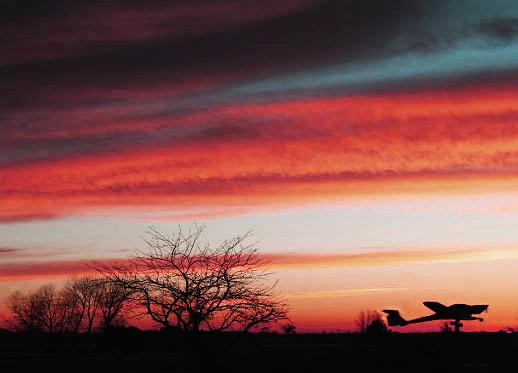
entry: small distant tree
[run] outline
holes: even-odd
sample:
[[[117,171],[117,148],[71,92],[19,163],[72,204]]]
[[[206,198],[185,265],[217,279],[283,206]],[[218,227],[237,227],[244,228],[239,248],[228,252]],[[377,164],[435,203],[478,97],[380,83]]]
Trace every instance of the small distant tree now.
[[[388,330],[385,322],[383,318],[382,314],[377,311],[373,310],[361,310],[355,320],[356,327],[360,333],[364,333],[385,332]]]
[[[295,334],[296,332],[296,327],[294,324],[290,323],[285,323],[287,324],[282,325],[282,329],[285,334]]]
[[[366,334],[375,335],[384,334],[388,332],[388,328],[384,320],[380,318],[381,319],[376,319],[371,322],[367,327],[366,332]]]

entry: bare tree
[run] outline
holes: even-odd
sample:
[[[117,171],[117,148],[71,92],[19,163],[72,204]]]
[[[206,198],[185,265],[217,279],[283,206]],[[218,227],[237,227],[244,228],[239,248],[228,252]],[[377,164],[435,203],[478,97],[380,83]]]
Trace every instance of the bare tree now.
[[[378,324],[382,323],[384,325],[385,323],[382,314],[377,311],[373,310],[363,310],[359,312],[359,313],[355,321],[357,328],[360,333],[367,333],[369,326],[374,323]]]
[[[195,226],[193,230],[185,233],[180,230],[175,234],[169,236],[152,229],[148,230],[145,240],[147,246],[146,250],[137,251],[127,264],[92,264],[106,279],[120,287],[129,290],[132,299],[144,308],[144,312],[156,322],[165,327],[174,326],[183,330],[196,331],[203,329],[218,331],[239,327],[247,331],[258,325],[272,322],[287,318],[286,305],[274,297],[273,286],[265,285],[270,275],[264,271],[264,263],[259,258],[255,244],[245,242],[250,238],[250,234],[235,237],[215,247],[200,244],[200,237],[203,231],[202,227]]]
[[[53,284],[45,284],[34,291],[26,293],[18,291],[11,294],[8,298],[7,304],[12,316],[9,323],[13,329],[20,331],[29,331],[64,332],[71,331],[80,316],[74,299],[70,297],[68,293],[64,291],[58,291]]]
[[[39,331],[41,330],[40,319],[41,307],[40,300],[31,294],[26,294],[20,291],[15,291],[8,296],[7,301],[7,307],[11,314],[11,318],[7,320],[9,327],[17,331],[28,332]]]
[[[39,314],[39,321],[43,330],[51,333],[59,331],[63,328],[62,321],[63,312],[59,309],[62,307],[60,296],[54,285],[48,283],[47,285],[43,285],[32,295],[39,300],[41,307]]]
[[[239,323],[242,325],[243,331],[249,331],[262,325],[281,320],[288,320],[287,306],[283,303],[276,299],[269,289],[262,288],[255,294],[242,305],[240,312],[240,316]]]
[[[78,332],[77,325],[81,325],[83,315],[80,308],[76,298],[65,288],[59,291],[57,304],[58,314],[57,318],[58,322],[56,332]]]
[[[65,292],[74,300],[78,309],[79,317],[76,318],[73,328],[75,332],[79,331],[83,322],[86,324],[85,329],[87,333],[92,333],[95,327],[95,323],[99,317],[99,310],[101,299],[101,280],[93,277],[83,276],[84,277],[74,278],[68,282],[65,288]]]
[[[120,283],[102,280],[97,280],[97,286],[98,308],[101,319],[101,329],[105,330],[113,326],[124,324],[125,322],[123,314],[123,308],[128,305],[128,303],[133,293],[132,289],[120,285]]]
[[[75,300],[80,317],[76,321],[74,325],[74,331],[79,331],[82,321],[85,325],[85,332],[91,333],[98,328],[104,330],[114,325],[123,323],[123,318],[122,313],[124,308],[128,303],[131,293],[130,289],[121,286],[117,283],[108,281],[102,278],[85,276],[73,279],[65,286],[65,291]]]

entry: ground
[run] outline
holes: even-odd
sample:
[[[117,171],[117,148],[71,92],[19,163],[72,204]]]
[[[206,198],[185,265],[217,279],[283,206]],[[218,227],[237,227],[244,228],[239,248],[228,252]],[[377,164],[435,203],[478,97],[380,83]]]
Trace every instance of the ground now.
[[[219,334],[181,335],[170,333],[126,331],[103,335],[29,335],[4,333],[0,335],[0,371],[4,373],[13,372],[154,372],[270,372],[275,371],[290,372],[311,371],[320,372],[407,372],[440,372],[449,371],[490,372],[513,368],[518,354],[518,334],[492,333],[463,333],[459,335],[452,333],[406,334],[391,333],[384,336],[373,336],[354,334],[304,334],[290,335],[268,334],[250,334],[246,335],[226,333]]]

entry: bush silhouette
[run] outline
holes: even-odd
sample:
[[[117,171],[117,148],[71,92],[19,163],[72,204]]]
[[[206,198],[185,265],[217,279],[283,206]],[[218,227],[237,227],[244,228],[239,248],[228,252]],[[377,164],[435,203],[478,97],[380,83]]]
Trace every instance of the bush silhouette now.
[[[377,311],[373,310],[364,310],[360,312],[355,320],[356,325],[360,333],[379,334],[388,332],[387,326],[383,318],[382,314]]]
[[[375,319],[367,326],[366,330],[366,334],[373,335],[377,335],[384,334],[388,332],[388,328],[383,319]]]
[[[282,325],[282,329],[285,334],[295,334],[296,332],[296,326],[290,323],[289,323]]]

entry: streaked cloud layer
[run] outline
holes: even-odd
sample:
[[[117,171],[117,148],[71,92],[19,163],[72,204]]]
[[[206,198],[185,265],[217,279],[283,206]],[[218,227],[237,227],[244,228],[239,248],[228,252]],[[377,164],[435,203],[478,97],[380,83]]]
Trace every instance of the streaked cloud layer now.
[[[509,259],[518,240],[510,228],[517,211],[515,203],[518,179],[518,3],[503,0],[449,1],[392,0],[338,1],[327,0],[247,1],[243,0],[155,1],[151,4],[135,0],[21,2],[8,0],[0,5],[0,238],[0,259],[5,278],[37,278],[74,273],[86,258],[120,258],[135,230],[146,223],[164,226],[168,223],[197,220],[214,222],[218,236],[237,234],[228,227],[262,230],[274,265],[280,272],[321,270],[327,274],[335,265],[352,269],[370,263],[392,267],[445,260],[461,261],[474,257],[490,263],[502,248]],[[374,216],[371,212],[381,208],[380,201],[397,200],[391,214]],[[456,238],[452,251],[436,250],[438,241],[449,244],[450,234]],[[308,236],[308,224],[323,235],[322,242]],[[392,284],[393,289],[416,289],[415,284]],[[427,199],[442,211],[422,210]],[[56,263],[43,268],[43,254]],[[346,227],[343,219],[365,218]],[[367,255],[360,250],[366,247],[380,248]],[[380,284],[363,284],[365,289],[380,289]],[[108,239],[108,224],[118,233]],[[325,210],[333,202],[340,213]],[[311,212],[295,210],[308,203]],[[400,232],[384,239],[380,233]]]
[[[318,254],[280,253],[262,254],[260,259],[267,263],[268,268],[275,270],[292,269],[304,269],[327,268],[381,266],[413,263],[448,262],[454,263],[459,262],[467,262],[502,259],[518,259],[518,254],[516,247],[486,249],[474,248],[456,248],[447,250],[439,248],[417,249],[404,249],[396,251],[390,251],[384,250],[345,254]],[[97,272],[90,265],[95,264],[123,263],[129,259],[124,257],[114,258],[107,258],[95,260],[57,260],[49,261],[44,259],[53,253],[40,254],[39,260],[28,260],[28,254],[23,252],[14,255],[14,250],[4,249],[0,253],[2,255],[13,253],[0,266],[0,281],[11,281],[21,278],[60,278]]]
[[[280,200],[317,199],[332,192],[341,196],[457,188],[481,182],[488,188],[514,188],[517,155],[516,94],[514,71],[518,9],[496,7],[482,2],[474,8],[444,4],[433,7],[425,2],[395,1],[391,4],[373,1],[364,3],[293,0],[285,4],[259,7],[257,12],[247,12],[245,2],[223,1],[214,2],[188,2],[172,7],[162,1],[144,9],[138,2],[82,5],[56,2],[29,8],[8,2],[4,7],[13,20],[2,26],[20,40],[11,44],[0,72],[7,94],[1,102],[3,136],[0,142],[2,222],[19,221],[87,212],[91,208],[152,205],[219,204],[259,205]],[[46,38],[32,36],[45,21],[53,26]],[[467,13],[461,24],[451,14]]]
[[[255,204],[266,203],[284,199],[322,198],[325,194],[346,195],[443,190],[467,187],[514,189],[516,185],[517,128],[514,124],[515,98],[513,87],[503,86],[494,87],[468,88],[385,95],[355,96],[285,101],[279,103],[236,105],[184,115],[173,120],[177,123],[166,126],[142,123],[140,130],[143,137],[164,134],[159,142],[112,151],[100,150],[79,156],[60,155],[42,160],[7,162],[0,171],[4,183],[0,187],[3,203],[2,220],[6,221],[84,212],[90,208],[138,205]],[[27,134],[25,141],[36,143],[60,136],[62,140],[77,139],[78,127],[62,134]],[[107,125],[87,127],[96,136],[126,136],[127,128]]]

